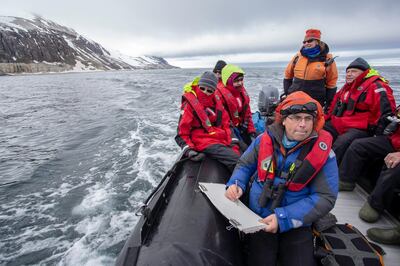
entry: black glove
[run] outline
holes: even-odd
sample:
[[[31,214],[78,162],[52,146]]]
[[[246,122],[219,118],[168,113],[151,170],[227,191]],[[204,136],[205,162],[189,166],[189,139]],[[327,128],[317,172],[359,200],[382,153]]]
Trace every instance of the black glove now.
[[[200,153],[194,150],[190,149],[189,148],[187,152],[186,150],[186,156],[190,158],[190,160],[195,161],[200,161],[204,159],[205,155],[204,153]]]

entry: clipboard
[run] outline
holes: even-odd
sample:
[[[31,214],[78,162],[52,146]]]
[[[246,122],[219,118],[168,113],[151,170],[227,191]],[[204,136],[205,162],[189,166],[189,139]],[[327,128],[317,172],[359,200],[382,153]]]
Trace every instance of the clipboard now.
[[[225,192],[226,188],[225,184],[199,182],[199,188],[207,197],[220,213],[224,215],[232,226],[245,233],[254,233],[263,229],[267,226],[265,224],[258,221],[262,218],[251,210],[244,204],[240,200],[232,201],[225,197]]]

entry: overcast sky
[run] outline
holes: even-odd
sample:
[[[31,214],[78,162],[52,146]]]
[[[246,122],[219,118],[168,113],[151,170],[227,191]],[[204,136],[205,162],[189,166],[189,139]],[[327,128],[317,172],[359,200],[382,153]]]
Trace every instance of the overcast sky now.
[[[218,58],[223,58],[231,62],[287,61],[299,48],[304,37],[305,30],[312,27],[321,29],[322,40],[328,43],[333,53],[342,57],[356,55],[375,57],[390,57],[392,61],[400,63],[400,0],[358,1],[308,1],[230,0],[199,0],[195,1],[185,0],[119,0],[107,1],[71,0],[65,1],[43,0],[1,0],[0,15],[25,16],[31,12],[71,28],[108,48],[114,49],[129,55],[154,55],[161,56],[180,66],[206,66]]]

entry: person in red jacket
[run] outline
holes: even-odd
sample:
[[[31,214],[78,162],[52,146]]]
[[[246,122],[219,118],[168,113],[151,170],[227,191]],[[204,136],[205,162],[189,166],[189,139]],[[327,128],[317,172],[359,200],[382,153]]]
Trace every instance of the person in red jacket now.
[[[346,83],[339,92],[337,92],[333,100],[329,111],[325,118],[327,121],[324,128],[331,133],[334,139],[333,149],[335,152],[339,166],[342,161],[344,154],[351,143],[354,139],[377,135],[381,135],[387,123],[386,117],[391,115],[394,111],[395,107],[393,92],[385,79],[379,75],[378,71],[372,69],[368,63],[362,58],[356,58],[346,69]]]
[[[359,139],[354,141],[347,150],[339,169],[340,182],[339,183],[339,190],[344,191],[351,191],[354,189],[356,180],[362,173],[364,168],[372,161],[377,160],[384,160],[384,166],[377,181],[375,188],[369,196],[366,202],[359,212],[359,217],[365,221],[370,222],[376,222],[385,208],[385,202],[390,198],[393,193],[393,189],[400,186],[400,105],[395,116],[390,116],[391,123],[385,128],[384,135],[380,136]]]
[[[256,135],[256,131],[252,119],[252,115],[250,107],[250,99],[244,86],[244,71],[239,67],[228,63],[221,71],[223,86],[218,86],[217,91],[218,96],[222,99],[224,107],[228,113],[235,132],[236,137],[246,145],[241,145],[241,149],[244,150],[254,139]]]
[[[240,154],[238,146],[233,144],[231,137],[233,133],[230,127],[230,122],[228,114],[224,109],[222,103],[219,98],[215,93],[218,80],[214,73],[208,71],[203,73],[199,80],[197,85],[192,85],[192,90],[184,93],[182,99],[181,114],[175,139],[177,143],[183,150],[186,156],[190,157],[194,161],[198,161],[203,159],[205,155],[217,160],[225,165],[231,172],[235,166]]]

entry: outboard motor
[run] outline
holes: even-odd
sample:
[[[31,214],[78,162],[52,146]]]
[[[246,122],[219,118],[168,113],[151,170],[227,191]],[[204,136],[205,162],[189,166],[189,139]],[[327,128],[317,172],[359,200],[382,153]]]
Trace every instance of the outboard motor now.
[[[263,87],[261,91],[259,93],[258,106],[259,112],[260,112],[262,116],[267,116],[267,117],[275,115],[274,114],[275,108],[276,108],[279,102],[279,94],[278,89],[270,85],[268,85]]]
[[[274,113],[277,106],[280,100],[278,89],[270,85],[266,85],[268,86],[263,87],[259,93],[258,104],[258,112],[253,113],[252,117],[253,121],[256,131],[257,135],[263,133],[265,130],[266,125],[272,124],[274,120]]]

